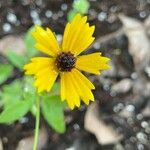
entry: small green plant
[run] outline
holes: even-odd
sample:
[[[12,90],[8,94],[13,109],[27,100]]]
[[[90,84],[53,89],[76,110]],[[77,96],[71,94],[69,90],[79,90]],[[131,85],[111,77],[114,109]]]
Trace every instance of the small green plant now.
[[[72,9],[68,12],[68,16],[66,17],[68,17],[68,21],[70,21],[75,17],[77,13],[79,13],[83,15],[87,14],[88,12],[89,7],[90,5],[88,1],[89,0],[74,0],[72,5]]]
[[[20,119],[24,116],[29,112],[30,112],[35,116],[37,112],[36,100],[40,98],[41,104],[40,106],[42,111],[40,112],[44,115],[43,116],[49,125],[55,130],[60,133],[64,133],[65,131],[65,125],[63,111],[66,105],[66,102],[62,103],[58,94],[59,86],[56,82],[50,94],[46,95],[46,93],[41,93],[43,94],[38,95],[35,88],[33,86],[33,81],[32,77],[27,77],[23,76],[22,78],[16,79],[9,84],[4,84],[1,89],[0,92],[0,106],[3,110],[0,114],[0,123],[10,124]],[[34,48],[35,42],[34,38],[32,36],[32,32],[34,31],[35,27],[31,27],[33,28],[30,28],[25,36],[24,40],[25,44],[27,50],[25,54],[22,55],[17,53],[16,52],[11,50],[7,50],[6,57],[9,63],[5,64],[0,64],[0,84],[4,83],[8,78],[12,76],[14,68],[18,68],[18,72],[21,73],[23,70],[23,66],[28,62],[30,58],[39,54],[39,52]]]

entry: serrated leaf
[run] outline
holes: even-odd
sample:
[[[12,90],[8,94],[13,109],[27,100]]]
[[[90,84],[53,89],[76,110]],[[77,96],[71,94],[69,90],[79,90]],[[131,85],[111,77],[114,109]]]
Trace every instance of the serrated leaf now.
[[[24,43],[25,41],[25,45],[26,47],[28,52],[27,53],[27,54],[29,57],[30,58],[36,55],[38,52],[34,47],[34,46],[36,42],[32,35],[32,33],[35,29],[34,25],[33,27],[30,28],[25,36]]]
[[[9,50],[6,52],[6,56],[9,61],[16,67],[22,70],[23,67],[27,60],[25,56],[18,54],[11,50]]]
[[[45,96],[42,102],[42,112],[45,119],[52,128],[56,130],[56,131],[60,133],[64,133],[65,132],[65,128],[64,115],[63,110],[65,106],[65,105],[66,104],[61,101],[59,96]]]
[[[0,64],[0,84],[6,81],[8,77],[12,74],[13,68],[13,66],[9,64]]]
[[[79,12],[79,13],[84,14],[88,13],[89,6],[90,6],[88,1],[86,0],[75,0],[73,4],[73,8]]]
[[[32,101],[28,100],[23,100],[25,101],[19,101],[16,103],[12,105],[6,109],[4,109],[2,113],[0,115],[0,123],[11,123],[19,119],[25,115],[30,109],[32,105]]]

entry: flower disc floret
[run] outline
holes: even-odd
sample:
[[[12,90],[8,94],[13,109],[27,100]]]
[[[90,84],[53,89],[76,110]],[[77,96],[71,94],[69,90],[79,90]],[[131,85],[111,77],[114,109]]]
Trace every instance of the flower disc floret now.
[[[76,57],[74,57],[74,55],[70,52],[62,52],[56,57],[56,61],[55,61],[57,69],[60,71],[64,72],[65,71],[71,71],[71,69],[73,69],[75,67]]]

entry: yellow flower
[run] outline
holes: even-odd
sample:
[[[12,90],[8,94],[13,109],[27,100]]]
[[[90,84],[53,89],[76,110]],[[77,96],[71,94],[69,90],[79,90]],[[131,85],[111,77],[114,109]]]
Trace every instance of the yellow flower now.
[[[79,14],[77,14],[71,23],[68,23],[65,28],[63,39],[61,44],[58,43],[55,36],[52,31],[48,28],[45,30],[38,25],[33,33],[33,37],[35,38],[36,42],[35,48],[48,55],[48,57],[38,57],[32,58],[30,63],[24,66],[25,72],[28,75],[34,75],[35,79],[34,86],[38,88],[38,92],[47,91],[48,93],[51,89],[59,74],[60,77],[61,89],[60,93],[62,101],[67,100],[68,105],[72,110],[75,106],[80,107],[81,98],[84,103],[88,105],[90,100],[94,102],[94,97],[91,90],[95,88],[94,86],[80,71],[84,71],[95,74],[100,74],[101,70],[109,69],[109,65],[107,63],[109,60],[109,58],[100,56],[102,55],[99,52],[91,54],[80,56],[78,55],[82,52],[94,41],[93,33],[96,27],[92,26],[89,26],[89,23],[87,23],[87,16],[83,17]]]

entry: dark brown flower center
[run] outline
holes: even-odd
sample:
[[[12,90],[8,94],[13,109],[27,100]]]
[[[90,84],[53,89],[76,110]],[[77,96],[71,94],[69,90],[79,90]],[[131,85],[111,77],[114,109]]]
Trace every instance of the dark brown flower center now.
[[[76,59],[72,53],[68,52],[63,52],[59,54],[56,59],[56,65],[59,71],[66,71],[64,72],[68,71],[72,71],[70,70],[75,67],[75,65]]]

